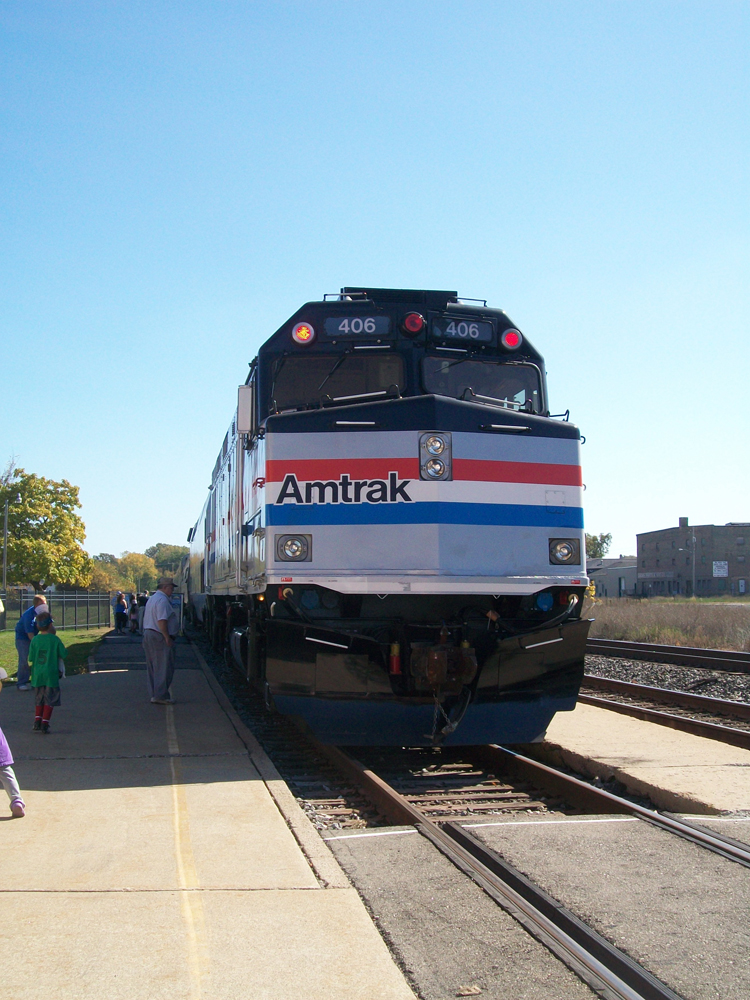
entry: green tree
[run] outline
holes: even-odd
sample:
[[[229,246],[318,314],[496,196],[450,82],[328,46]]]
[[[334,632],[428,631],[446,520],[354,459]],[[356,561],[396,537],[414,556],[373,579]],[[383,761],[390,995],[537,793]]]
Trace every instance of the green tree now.
[[[100,592],[108,591],[123,590],[128,587],[128,581],[121,572],[118,559],[113,554],[101,553],[92,558],[92,570],[91,587]]]
[[[58,482],[25,472],[11,461],[0,476],[0,511],[8,499],[8,548],[7,553],[8,583],[32,586],[38,589],[51,584],[85,587],[91,582],[92,561],[82,547],[85,536],[85,525],[76,512],[81,505],[78,498],[79,488],[64,480]]]
[[[153,560],[161,574],[171,574],[176,573],[179,568],[182,559],[184,555],[188,554],[189,550],[188,546],[177,545],[173,545],[165,543],[158,543],[145,550],[145,555]]]
[[[137,591],[154,590],[159,576],[160,575],[154,560],[145,554],[129,552],[124,552],[118,563],[122,576],[127,579],[127,585],[128,589]]]
[[[603,533],[596,535],[586,533],[586,552],[587,558],[601,558],[605,557],[611,545],[612,537],[611,533]]]

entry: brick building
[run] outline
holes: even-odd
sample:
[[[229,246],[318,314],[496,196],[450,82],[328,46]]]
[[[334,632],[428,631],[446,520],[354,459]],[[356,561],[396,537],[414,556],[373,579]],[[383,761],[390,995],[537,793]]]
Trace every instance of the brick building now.
[[[678,594],[701,597],[741,595],[750,592],[748,588],[750,541],[750,522],[731,522],[723,526],[711,525],[689,526],[687,517],[682,517],[678,526],[637,535],[638,593],[643,596],[656,596]]]

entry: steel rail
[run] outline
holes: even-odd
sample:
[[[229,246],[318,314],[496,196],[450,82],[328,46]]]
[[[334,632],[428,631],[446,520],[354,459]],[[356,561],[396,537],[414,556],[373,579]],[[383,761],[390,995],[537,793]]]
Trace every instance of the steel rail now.
[[[694,709],[712,714],[732,716],[736,718],[750,720],[750,704],[736,701],[716,699],[706,696],[619,680],[594,674],[584,674],[584,686],[600,690],[625,694],[664,704]]]
[[[336,747],[316,745],[318,749],[359,785],[393,823],[415,826],[458,867],[467,874],[498,903],[587,983],[608,1000],[679,1000],[677,994],[596,932],[519,872],[456,824],[450,823],[440,826],[429,819],[375,773]]]
[[[675,646],[657,644],[593,638],[588,638],[586,645],[586,654],[600,655],[687,666],[692,666],[729,672],[746,673],[750,672],[750,653],[737,651]]]
[[[663,712],[613,700],[579,693],[578,702],[590,705],[686,733],[713,740],[744,749],[750,749],[750,731]]]
[[[645,807],[593,785],[541,762],[505,747],[491,745],[477,748],[472,752],[472,758],[480,760],[486,765],[504,771],[511,770],[528,780],[590,808],[594,808],[601,813],[628,813],[690,841],[744,866],[750,867],[750,845],[739,842],[693,823]]]

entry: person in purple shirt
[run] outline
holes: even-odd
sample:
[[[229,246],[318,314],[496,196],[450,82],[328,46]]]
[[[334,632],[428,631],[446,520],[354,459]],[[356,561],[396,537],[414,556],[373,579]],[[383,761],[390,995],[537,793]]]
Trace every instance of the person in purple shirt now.
[[[15,643],[18,656],[17,690],[22,691],[29,690],[30,668],[28,661],[28,656],[31,640],[38,631],[36,623],[36,617],[38,609],[41,605],[45,605],[45,598],[40,595],[36,595],[33,600],[33,605],[24,612],[15,627]]]
[[[0,730],[0,782],[9,796],[11,813],[14,818],[22,818],[25,814],[25,804],[22,798],[17,780],[12,766],[14,762],[8,743],[1,728]],[[0,689],[2,689],[2,681],[8,678],[7,672],[0,667]]]

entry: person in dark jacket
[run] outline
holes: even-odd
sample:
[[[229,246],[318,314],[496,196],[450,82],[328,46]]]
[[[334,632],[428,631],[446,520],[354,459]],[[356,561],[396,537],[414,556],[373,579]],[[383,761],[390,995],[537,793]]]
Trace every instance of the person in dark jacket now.
[[[28,656],[31,640],[39,631],[36,622],[38,608],[43,605],[47,608],[44,596],[36,594],[33,599],[33,605],[24,612],[16,625],[15,632],[15,644],[18,655],[17,690],[22,691],[29,690],[30,667],[28,661]]]

